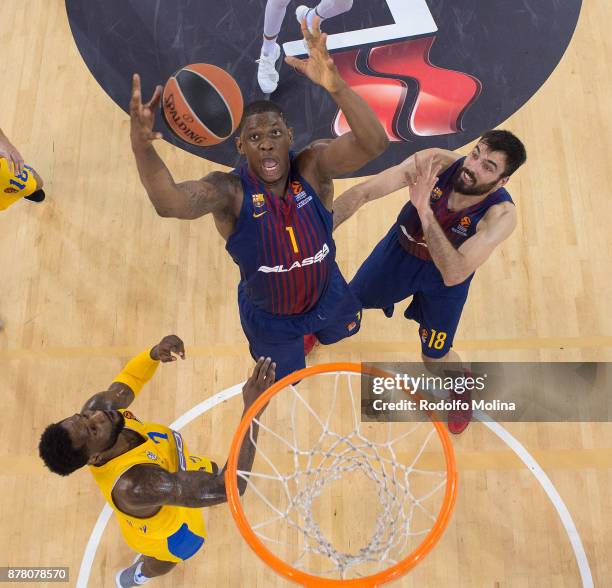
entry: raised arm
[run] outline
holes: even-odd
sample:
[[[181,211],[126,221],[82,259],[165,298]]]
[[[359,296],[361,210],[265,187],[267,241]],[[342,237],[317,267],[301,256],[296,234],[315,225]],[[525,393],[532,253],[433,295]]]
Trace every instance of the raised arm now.
[[[417,174],[413,182],[409,184],[410,198],[419,215],[425,240],[432,259],[439,270],[446,286],[452,286],[462,283],[488,258],[495,248],[513,232],[518,222],[514,205],[508,202],[501,203],[490,208],[477,226],[475,234],[467,240],[457,249],[450,242],[436,219],[430,206],[430,193],[437,180],[435,167],[417,162]]]
[[[160,362],[164,363],[176,360],[177,356],[184,360],[185,356],[184,344],[181,339],[173,334],[163,338],[159,343],[149,350],[144,351],[129,361],[107,390],[96,394],[89,399],[82,408],[81,412],[88,410],[116,410],[126,408],[132,403],[143,387],[153,376]]]
[[[161,133],[154,132],[155,112],[159,105],[162,93],[162,87],[158,86],[148,103],[142,104],[140,77],[134,73],[130,109],[130,131],[131,143],[141,181],[159,216],[183,219],[195,219],[212,212],[221,211],[229,205],[227,187],[229,181],[228,174],[221,172],[214,172],[199,180],[176,183],[167,167],[155,149],[153,141],[163,138]]]
[[[393,193],[408,185],[408,178],[416,175],[416,153],[399,164],[380,173],[342,193],[333,203],[334,223],[334,230],[341,224],[356,213],[361,207],[372,201]],[[457,160],[460,156],[451,151],[435,148],[424,150],[418,153],[419,160],[426,162],[431,162],[434,169],[445,170]]]
[[[143,464],[133,467],[121,476],[113,491],[113,499],[116,505],[124,511],[134,516],[150,516],[151,511],[165,505],[172,505],[199,508],[217,505],[226,501],[225,474],[226,466],[215,474],[202,471],[183,471],[172,473],[154,465]],[[275,380],[275,365],[270,358],[260,358],[257,363],[251,376],[243,387],[244,413],[251,405]],[[251,438],[256,441],[258,434],[258,425],[253,422],[251,435],[246,437],[240,451],[238,461],[238,469],[242,471],[251,471],[256,451],[256,447]],[[239,491],[242,496],[246,488],[246,481],[239,477],[238,482]]]
[[[309,59],[301,60],[291,56],[286,58],[287,63],[327,90],[345,116],[351,131],[337,138],[316,150],[315,170],[318,177],[324,181],[355,171],[382,153],[389,144],[384,128],[368,104],[350,88],[348,84],[341,78],[335,65],[326,48],[327,35],[320,31],[320,19],[315,17],[311,31],[306,24],[306,18],[301,22],[302,32],[309,49]]]

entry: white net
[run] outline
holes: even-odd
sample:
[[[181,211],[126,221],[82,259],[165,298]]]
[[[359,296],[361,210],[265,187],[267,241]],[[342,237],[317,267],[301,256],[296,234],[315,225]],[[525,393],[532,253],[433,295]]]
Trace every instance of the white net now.
[[[369,576],[395,564],[413,551],[435,523],[443,497],[446,480],[444,453],[433,426],[429,421],[417,423],[361,423],[359,409],[359,373],[324,373],[304,380],[297,387],[289,386],[277,394],[261,417],[256,460],[252,472],[237,472],[249,484],[241,502],[246,517],[257,536],[270,551],[297,569],[325,578],[348,579]]]

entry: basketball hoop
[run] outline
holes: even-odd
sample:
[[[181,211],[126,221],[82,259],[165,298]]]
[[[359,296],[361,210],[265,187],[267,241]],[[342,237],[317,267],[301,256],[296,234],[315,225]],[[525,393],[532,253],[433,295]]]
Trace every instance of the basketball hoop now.
[[[430,421],[416,423],[361,423],[351,380],[366,374],[372,376],[391,375],[356,363],[331,363],[306,368],[286,376],[263,393],[245,414],[233,438],[225,477],[228,502],[233,517],[243,537],[260,558],[285,578],[309,587],[375,587],[398,578],[422,561],[439,540],[449,521],[456,499],[457,477],[453,449],[447,432],[435,414],[429,414]],[[376,519],[369,542],[356,552],[345,552],[330,541],[313,512],[330,484],[338,483],[346,475],[360,476],[370,488],[374,484],[378,500],[374,509],[368,509],[365,499],[370,493],[355,488],[356,495],[364,498],[363,508],[350,514],[357,518],[374,511]],[[252,472],[239,472],[237,468],[239,450],[252,424],[256,414],[282,390],[291,390],[284,403],[271,403],[263,415],[273,412],[269,419],[254,420],[260,426],[260,436],[257,442],[257,461]],[[327,388],[323,401],[328,414],[324,418],[313,407],[315,400],[302,394],[311,380],[316,382],[330,376],[335,376],[333,394]],[[439,463],[444,471],[434,471],[427,465],[435,454],[425,451],[436,434],[441,447]],[[268,519],[257,522],[246,516],[244,501],[258,503],[256,513],[269,512]],[[273,420],[275,413],[288,410],[290,423],[283,414],[279,419],[281,434],[261,420]],[[249,483],[244,497],[240,497],[237,484],[238,476]],[[439,498],[444,490],[436,516],[428,502]],[[287,552],[284,559],[271,551],[263,542]],[[312,572],[307,565],[313,560],[327,562]],[[391,433],[401,426],[409,429],[395,438]],[[301,439],[299,433],[310,438],[310,448],[303,448],[308,442]],[[352,426],[348,433],[336,433],[346,425]],[[410,454],[406,464],[400,462],[400,455]],[[348,394],[340,392],[345,377]],[[410,543],[421,537],[420,543],[415,548]],[[433,480],[433,489],[424,486]],[[428,422],[434,426],[427,433]],[[277,464],[286,461],[287,468]],[[293,385],[300,381],[299,390]]]

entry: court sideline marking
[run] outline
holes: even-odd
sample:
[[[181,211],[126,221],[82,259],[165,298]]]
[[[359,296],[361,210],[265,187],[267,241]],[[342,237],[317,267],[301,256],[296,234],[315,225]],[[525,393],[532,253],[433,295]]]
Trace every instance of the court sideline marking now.
[[[503,427],[481,411],[476,410],[473,415],[511,448],[533,474],[544,490],[557,512],[566,531],[575,556],[584,588],[593,588],[594,584],[588,560],[581,539],[570,512],[551,480],[538,463],[523,445]],[[105,504],[96,522],[86,546],[80,567],[76,588],[87,588],[95,555],[105,529],[112,515],[113,511],[109,505]],[[195,419],[217,405],[239,394],[242,389],[244,382],[226,389],[194,406],[168,426],[178,431]]]
[[[460,350],[559,349],[612,348],[612,336],[598,336],[566,337],[538,337],[515,339],[467,339],[456,342],[455,347]],[[136,355],[143,347],[123,346],[83,347],[72,347],[10,348],[0,349],[0,360],[37,359],[53,358],[58,359],[124,357]],[[363,342],[344,340],[334,345],[334,349],[344,352],[389,352],[420,351],[421,347],[418,340],[409,342],[393,341]],[[190,357],[227,356],[243,356],[248,349],[248,344],[233,342],[224,344],[209,344],[189,345],[187,349]]]

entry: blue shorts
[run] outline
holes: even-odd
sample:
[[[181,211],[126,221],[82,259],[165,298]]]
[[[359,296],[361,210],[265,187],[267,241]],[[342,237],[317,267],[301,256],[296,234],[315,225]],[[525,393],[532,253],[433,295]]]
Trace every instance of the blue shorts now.
[[[335,262],[327,288],[314,308],[305,314],[278,316],[254,307],[244,292],[244,283],[240,283],[238,289],[238,300],[241,324],[249,343],[250,353],[256,361],[260,357],[271,357],[276,364],[276,380],[305,367],[304,344],[304,335],[315,334],[320,343],[328,345],[355,334],[359,331],[361,320],[361,306],[357,298],[353,295]]]
[[[394,304],[412,296],[412,301],[404,314],[406,318],[414,320],[419,324],[419,333],[423,355],[436,359],[445,356],[451,348],[468,292],[471,280],[471,276],[461,284],[450,287],[445,286],[440,272],[432,261],[422,260],[406,252],[401,246],[397,238],[397,228],[395,224],[385,237],[381,240],[361,266],[350,284],[350,288],[365,308],[380,308],[389,317],[393,315]]]

